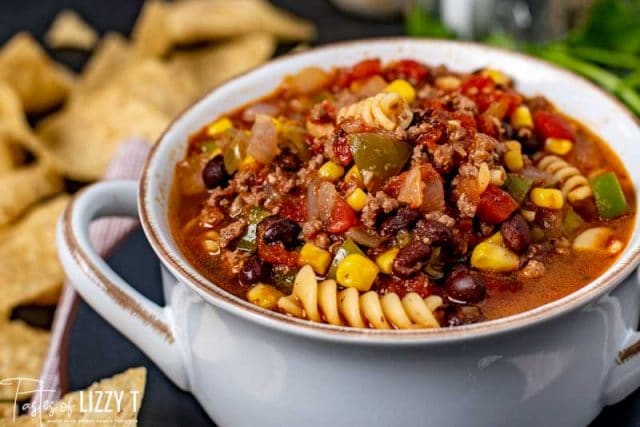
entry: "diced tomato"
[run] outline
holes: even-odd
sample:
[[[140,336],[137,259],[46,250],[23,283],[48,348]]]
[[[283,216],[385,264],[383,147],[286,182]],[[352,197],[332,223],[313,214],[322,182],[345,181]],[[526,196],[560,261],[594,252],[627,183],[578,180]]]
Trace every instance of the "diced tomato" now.
[[[481,92],[488,92],[495,88],[495,85],[493,81],[490,77],[481,75],[472,75],[462,84],[461,88],[461,92],[466,95],[473,95],[477,94]]]
[[[458,120],[463,128],[468,132],[469,139],[473,140],[477,132],[477,125],[476,120],[472,114],[461,111],[456,111],[452,113],[453,119]]]
[[[481,194],[475,215],[482,220],[490,224],[497,224],[504,221],[517,209],[518,205],[516,201],[507,193],[496,186],[491,185]]]
[[[429,72],[428,68],[424,65],[414,60],[408,59],[404,59],[398,61],[390,66],[386,73],[387,80],[391,81],[397,79],[405,79],[415,84],[420,82],[428,76]]]
[[[434,149],[443,136],[444,132],[439,127],[433,126],[422,133],[416,138],[416,144],[432,149]]]
[[[279,212],[280,216],[287,218],[295,222],[300,223],[307,221],[306,201],[306,197],[303,195],[297,197],[285,198],[280,204],[280,210]]]
[[[264,261],[272,264],[285,265],[292,267],[298,266],[298,253],[291,251],[287,251],[281,243],[267,244],[262,239],[258,239],[258,256]]]
[[[327,231],[336,234],[345,232],[357,223],[357,219],[354,211],[344,200],[338,199],[333,206],[330,217],[330,223],[327,227]]]
[[[401,299],[409,293],[415,292],[423,298],[425,298],[431,294],[431,287],[427,278],[422,274],[418,274],[405,280],[394,275],[379,275],[374,287],[377,292],[381,294],[394,293],[398,294]]]
[[[340,88],[348,87],[353,81],[370,77],[377,74],[380,74],[381,70],[381,63],[379,59],[367,59],[356,64],[349,70],[338,73],[336,83]]]
[[[335,156],[343,166],[347,166],[353,162],[353,156],[345,133],[337,135],[333,142],[333,152]]]
[[[494,90],[493,91],[480,93],[473,97],[481,112],[488,111],[493,105],[493,109],[498,111],[491,112],[493,116],[503,119],[506,115],[510,115],[522,102],[521,96],[512,91]],[[500,113],[499,117],[496,112]]]
[[[404,172],[399,175],[394,176],[388,179],[386,183],[383,188],[383,191],[389,196],[393,198],[397,198],[401,188],[404,183],[407,173],[408,172]]]
[[[538,111],[534,113],[534,123],[536,132],[543,138],[560,138],[575,141],[575,136],[568,122],[561,116],[555,113],[544,111]]]

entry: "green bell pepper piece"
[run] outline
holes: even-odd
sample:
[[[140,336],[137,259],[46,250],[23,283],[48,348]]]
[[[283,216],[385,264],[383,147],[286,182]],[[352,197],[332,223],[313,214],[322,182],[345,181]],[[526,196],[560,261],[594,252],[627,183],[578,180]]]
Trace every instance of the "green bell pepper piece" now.
[[[239,165],[245,156],[247,143],[246,139],[236,138],[228,145],[224,151],[224,165],[226,170],[229,174],[233,174],[237,170]]]
[[[518,204],[522,203],[525,199],[533,184],[533,180],[523,176],[515,174],[509,174],[506,179],[504,184],[504,188],[509,194]]]
[[[354,254],[367,255],[358,247],[359,246],[348,237],[343,243],[336,253],[331,264],[327,277],[330,279],[336,279],[336,273],[338,266],[343,259],[349,255]]]
[[[597,208],[601,217],[605,219],[613,219],[622,215],[628,211],[628,205],[624,193],[614,172],[608,172],[592,178],[590,182],[594,195]]]
[[[563,231],[566,236],[572,235],[584,222],[581,216],[574,211],[571,207],[569,207],[563,219],[562,227]]]
[[[367,190],[373,191],[380,187],[387,179],[399,173],[410,158],[412,150],[410,145],[403,141],[399,141],[388,135],[373,133],[361,133],[347,135],[349,145],[356,165],[361,173],[366,172],[371,173],[372,179],[367,182]]]
[[[259,207],[254,207],[250,209],[247,220],[248,224],[247,229],[243,237],[238,242],[236,246],[239,249],[244,251],[253,252],[256,250],[257,242],[257,227],[260,222],[272,214],[268,211]]]

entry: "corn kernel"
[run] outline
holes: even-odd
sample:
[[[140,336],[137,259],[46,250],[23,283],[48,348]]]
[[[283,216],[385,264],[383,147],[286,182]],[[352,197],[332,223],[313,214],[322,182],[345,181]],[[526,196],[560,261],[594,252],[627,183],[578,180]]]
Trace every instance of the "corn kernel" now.
[[[358,212],[363,209],[367,202],[367,194],[363,190],[359,188],[355,188],[351,193],[346,199],[347,204],[353,209]]]
[[[241,160],[241,161],[238,165],[238,169],[242,171],[251,169],[255,166],[257,165],[257,161],[252,157],[248,155]]]
[[[340,165],[331,161],[327,161],[318,171],[318,176],[321,178],[326,179],[330,181],[336,181],[342,177],[344,173],[344,168]]]
[[[359,187],[363,186],[363,179],[361,174],[357,166],[353,165],[346,174],[344,180],[348,183],[353,183],[359,186]]]
[[[506,75],[500,71],[493,69],[485,69],[482,73],[483,75],[488,77],[492,79],[495,84],[502,85],[508,85],[510,82],[510,78]]]
[[[399,79],[390,83],[384,90],[386,92],[390,92],[399,94],[406,101],[410,104],[414,100],[416,95],[415,90],[410,83],[405,80]]]
[[[299,265],[310,265],[317,274],[324,275],[331,261],[331,256],[329,252],[323,249],[318,247],[311,243],[306,242],[300,251],[298,261]]]
[[[439,89],[447,91],[451,91],[456,90],[460,87],[462,83],[460,79],[454,76],[443,76],[435,79],[435,86]]]
[[[508,169],[513,172],[518,172],[522,170],[524,166],[521,144],[517,141],[508,141],[504,144],[507,146],[507,150],[504,155],[503,160]]]
[[[485,271],[506,272],[518,270],[520,261],[517,255],[504,247],[491,243],[485,241],[478,244],[473,250],[471,258],[471,265],[480,270]]]
[[[537,206],[544,208],[557,209],[561,209],[563,206],[563,196],[560,190],[556,189],[538,188],[534,188],[531,192],[530,197],[531,201]]]
[[[534,125],[531,113],[527,106],[521,105],[516,108],[511,115],[510,120],[512,127],[516,129],[526,128],[533,129]]]
[[[499,231],[498,231],[483,241],[485,242],[500,246],[503,246],[504,244],[501,232]]]
[[[278,119],[274,117],[271,117],[271,120],[274,125],[276,128],[276,132],[280,132],[282,128],[282,122]]]
[[[233,127],[232,123],[229,119],[225,117],[218,120],[211,124],[207,128],[207,135],[212,136],[221,133]]]
[[[368,291],[376,278],[379,270],[376,264],[368,258],[360,254],[351,254],[344,258],[337,267],[336,275],[336,279],[339,284],[345,287],[352,287],[362,292]]]
[[[272,286],[264,284],[257,284],[250,289],[247,294],[247,300],[252,303],[266,309],[271,310],[277,308],[278,300],[285,295],[284,294]]]
[[[545,141],[545,149],[551,153],[558,155],[565,155],[571,151],[573,147],[573,142],[569,140],[565,139],[555,138],[547,138]]]
[[[392,274],[392,266],[394,261],[396,257],[399,252],[399,248],[391,248],[380,254],[376,259],[376,263],[382,272],[386,274]]]

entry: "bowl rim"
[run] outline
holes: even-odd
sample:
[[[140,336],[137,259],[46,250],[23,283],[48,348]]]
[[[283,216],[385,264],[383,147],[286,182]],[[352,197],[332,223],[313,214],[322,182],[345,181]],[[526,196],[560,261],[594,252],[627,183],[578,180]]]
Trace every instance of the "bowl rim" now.
[[[185,283],[208,303],[247,320],[278,330],[296,335],[331,341],[377,345],[423,345],[472,340],[511,332],[553,319],[577,309],[613,289],[627,277],[640,262],[640,242],[636,243],[626,260],[617,259],[601,276],[566,296],[530,310],[502,318],[466,325],[433,329],[399,330],[376,330],[337,326],[296,318],[259,307],[229,293],[202,276],[179,251],[175,253],[168,248],[156,226],[157,222],[151,221],[153,210],[150,205],[153,198],[150,182],[152,173],[151,166],[161,148],[167,144],[166,136],[187,113],[221,88],[254,73],[262,73],[274,64],[289,61],[296,57],[338,48],[386,43],[394,44],[413,43],[439,44],[464,49],[478,49],[519,58],[533,63],[537,66],[549,68],[585,83],[611,100],[640,128],[640,120],[616,98],[585,78],[556,65],[528,55],[470,41],[457,41],[438,39],[404,37],[400,36],[350,40],[323,45],[306,51],[291,53],[276,58],[223,82],[209,91],[182,111],[167,127],[154,144],[146,160],[141,176],[138,196],[139,214],[143,230],[152,248],[163,264],[181,283]],[[640,225],[637,210],[634,220],[634,233]],[[640,189],[636,188],[636,197]]]

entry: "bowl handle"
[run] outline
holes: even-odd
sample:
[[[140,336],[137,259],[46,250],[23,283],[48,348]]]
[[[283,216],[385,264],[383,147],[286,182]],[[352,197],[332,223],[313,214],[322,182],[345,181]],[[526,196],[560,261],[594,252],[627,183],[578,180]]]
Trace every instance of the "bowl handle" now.
[[[182,389],[189,388],[183,360],[174,330],[170,308],[158,306],[135,290],[112,270],[96,251],[90,242],[89,225],[94,219],[111,216],[123,216],[138,217],[137,196],[138,185],[136,181],[113,180],[95,184],[81,191],[69,205],[60,220],[57,229],[57,242],[60,258],[65,271],[74,287],[88,304],[150,357],[171,380]]]
[[[634,316],[635,321],[632,329],[628,326],[620,325],[620,329],[624,331],[624,338],[618,350],[613,364],[608,374],[603,394],[603,404],[608,405],[615,404],[623,399],[640,387],[640,331],[634,330],[637,323],[637,316]],[[633,281],[633,285],[637,287],[640,283],[640,270],[637,270],[625,280]],[[637,289],[634,294],[637,301],[639,289]]]

